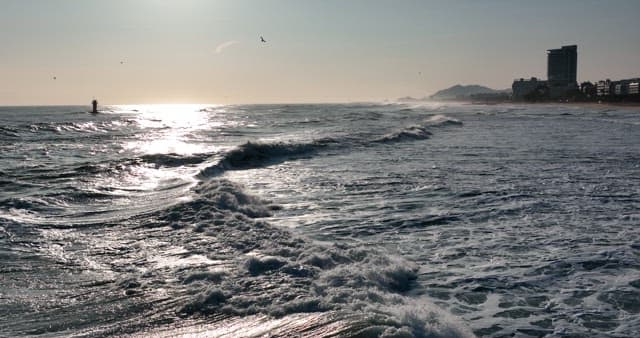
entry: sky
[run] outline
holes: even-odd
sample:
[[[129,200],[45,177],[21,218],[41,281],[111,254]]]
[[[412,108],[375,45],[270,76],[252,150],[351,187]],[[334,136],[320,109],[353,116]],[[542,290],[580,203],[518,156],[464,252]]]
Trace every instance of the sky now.
[[[410,0],[81,0],[0,0],[0,105],[88,104],[94,97],[104,104],[192,103],[273,103],[379,101],[407,96],[422,97],[456,84],[479,84],[498,89],[509,88],[514,78],[531,77],[546,78],[546,50],[572,44],[578,44],[578,81],[640,77],[640,1],[636,0],[502,0],[448,0],[444,1]]]

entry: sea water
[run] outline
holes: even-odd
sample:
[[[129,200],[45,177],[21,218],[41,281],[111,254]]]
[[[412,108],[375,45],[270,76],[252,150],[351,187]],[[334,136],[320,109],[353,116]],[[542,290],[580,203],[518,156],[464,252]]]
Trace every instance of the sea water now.
[[[89,114],[86,107],[2,107],[0,115],[0,337],[97,337],[101,336],[218,337],[292,336],[299,337],[638,337],[640,323],[640,110],[635,108],[565,105],[363,104],[300,105],[149,105],[105,107],[100,114]]]

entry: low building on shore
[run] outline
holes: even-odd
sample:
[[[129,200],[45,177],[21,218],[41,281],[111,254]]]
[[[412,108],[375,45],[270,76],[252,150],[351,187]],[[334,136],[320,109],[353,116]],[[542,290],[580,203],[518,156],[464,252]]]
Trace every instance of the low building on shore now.
[[[640,80],[636,80],[636,81],[629,83],[629,95],[640,95]]]
[[[608,79],[604,80],[601,80],[597,82],[597,96],[600,97],[610,96],[611,90],[611,81]]]
[[[596,98],[597,94],[597,85],[591,82],[587,81],[586,82],[582,82],[580,85],[580,92],[582,93],[582,97],[587,100],[592,100]]]
[[[526,79],[522,78],[514,80],[512,87],[512,97],[514,101],[536,101],[549,91],[548,90],[547,81],[543,81],[539,80],[535,77],[531,77],[530,79]]]
[[[611,79],[601,80],[597,82],[597,99],[602,101],[625,102],[636,102],[640,101],[640,78],[632,78],[630,79],[625,79],[614,81],[609,80]]]

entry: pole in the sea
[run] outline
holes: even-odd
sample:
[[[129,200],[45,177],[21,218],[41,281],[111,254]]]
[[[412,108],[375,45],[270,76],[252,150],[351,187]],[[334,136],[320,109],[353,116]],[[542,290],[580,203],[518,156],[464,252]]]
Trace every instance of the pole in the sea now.
[[[92,113],[96,114],[98,113],[97,108],[98,102],[95,98],[93,101],[92,99]]]

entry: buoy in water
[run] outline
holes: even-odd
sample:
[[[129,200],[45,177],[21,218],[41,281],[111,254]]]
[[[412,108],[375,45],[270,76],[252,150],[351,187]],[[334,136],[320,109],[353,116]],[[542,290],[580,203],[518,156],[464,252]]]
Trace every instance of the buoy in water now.
[[[95,98],[93,101],[92,99],[92,112],[90,113],[96,114],[98,113],[97,108],[98,102]]]

